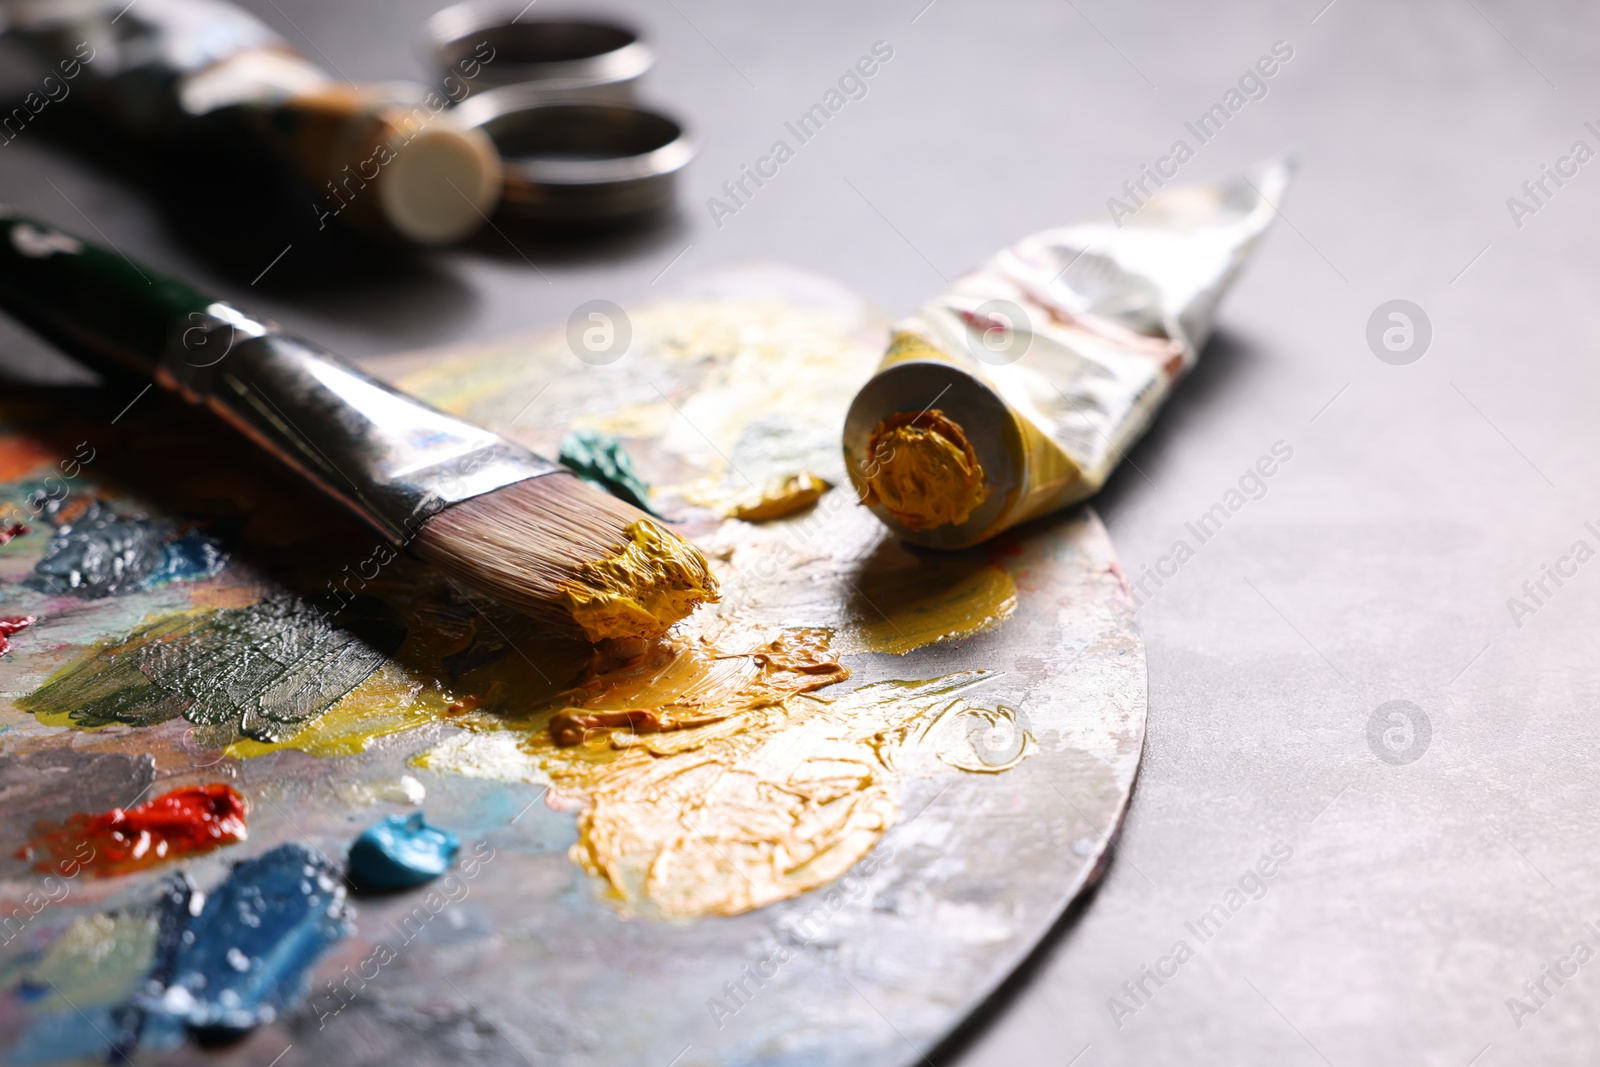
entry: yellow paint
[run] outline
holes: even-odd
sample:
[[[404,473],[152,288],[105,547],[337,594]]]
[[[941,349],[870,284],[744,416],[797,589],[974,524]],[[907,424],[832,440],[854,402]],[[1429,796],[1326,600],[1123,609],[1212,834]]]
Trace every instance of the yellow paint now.
[[[969,672],[929,681],[875,683],[831,700],[796,692],[750,701],[751,664],[730,676],[709,677],[711,660],[698,659],[666,686],[674,694],[698,673],[711,689],[735,692],[740,698],[722,706],[732,714],[657,734],[595,728],[580,744],[564,744],[549,729],[554,713],[515,719],[475,716],[463,724],[488,736],[451,739],[417,760],[429,769],[495,778],[549,783],[551,803],[579,809],[579,836],[571,858],[605,883],[607,896],[624,911],[674,919],[738,914],[804,893],[840,877],[872,849],[897,817],[900,780],[907,775],[937,773],[938,768],[999,770],[992,757],[962,756],[966,719],[986,714],[955,695],[988,678],[987,672]],[[616,694],[601,676],[598,700],[623,706],[664,672],[635,667]],[[818,634],[798,633],[777,638],[820,658],[826,651]],[[767,670],[792,671],[794,664],[769,651]],[[1032,751],[1029,737],[1008,767]]]
[[[661,435],[676,416],[676,411],[668,402],[658,401],[629,404],[615,410],[574,420],[570,429],[592,429],[625,438],[655,438]]]
[[[432,610],[442,593],[425,582],[412,582],[399,575],[381,585],[384,598],[402,613],[410,635],[397,656],[299,733],[275,745],[242,738],[227,746],[226,754],[243,759],[291,747],[322,758],[354,755],[365,751],[375,739],[458,717],[474,706],[494,705],[509,692],[531,702],[547,701],[567,687],[588,663],[593,651],[580,641],[549,636],[514,615],[495,622],[482,615],[442,615]],[[507,642],[511,650],[497,659],[462,676],[455,691],[444,686],[444,660],[485,636]]]
[[[1017,588],[1010,574],[987,549],[941,552],[915,548],[886,529],[870,511],[851,502],[847,494],[833,493],[806,515],[762,525],[726,522],[705,545],[718,561],[725,601],[716,611],[760,624],[823,627],[832,631],[831,647],[840,654],[883,653],[902,654],[939,642],[959,640],[1000,625],[1017,610]]]
[[[323,758],[356,755],[366,750],[374,739],[425,725],[437,719],[446,703],[439,686],[427,686],[390,661],[297,734],[282,742],[268,743],[246,738],[233,742],[224,750],[230,758],[251,758],[289,747]]]
[[[629,743],[635,735],[697,727],[724,720],[747,710],[781,703],[791,696],[816,690],[848,678],[850,672],[829,652],[827,632],[815,630],[789,630],[770,637],[741,628],[712,636],[683,634],[650,646],[615,667],[595,675],[564,697],[566,705],[553,716],[548,729],[558,745],[572,745],[600,735],[619,746]]]
[[[936,408],[918,412],[900,412],[883,419],[868,436],[868,456],[863,473],[869,492],[869,502],[880,501],[891,516],[913,530],[964,523],[988,497],[983,470],[962,428]]]
[[[689,542],[649,520],[640,520],[625,528],[629,540],[615,556],[582,564],[560,588],[572,615],[592,642],[612,638],[655,638],[701,603],[718,599],[717,584],[703,556]]]
[[[470,728],[490,727],[547,732],[556,745],[585,744],[598,737],[616,748],[627,747],[639,734],[675,731],[719,722],[755,708],[779,704],[797,694],[808,693],[848,678],[849,672],[830,651],[827,631],[808,629],[766,631],[701,617],[656,642],[617,642],[595,651],[582,677],[558,692],[532,693],[526,685],[506,685],[505,668],[516,661],[508,659],[466,675],[462,684],[481,686],[487,695],[462,697],[455,706],[462,709],[451,721]]]
[[[840,632],[841,651],[903,654],[927,645],[960,639],[992,628],[1016,612],[1016,589],[1012,577],[1002,568],[981,557],[959,556],[921,560],[919,566],[861,574],[846,602],[851,624]]]
[[[749,522],[762,522],[791,515],[815,504],[833,486],[830,482],[808,471],[800,472],[772,479],[762,486],[736,500],[729,511],[729,517]]]

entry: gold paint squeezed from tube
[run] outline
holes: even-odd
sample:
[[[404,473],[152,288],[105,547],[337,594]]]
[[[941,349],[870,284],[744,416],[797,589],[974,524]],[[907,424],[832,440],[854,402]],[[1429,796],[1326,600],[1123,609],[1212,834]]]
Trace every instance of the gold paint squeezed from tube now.
[[[571,614],[592,642],[612,638],[652,638],[692,611],[699,603],[718,600],[717,584],[703,556],[688,541],[645,519],[626,527],[627,542],[616,556],[582,564],[560,588]]]
[[[867,504],[880,501],[889,514],[913,530],[964,523],[989,496],[983,469],[962,427],[936,408],[918,412],[898,412],[880,421],[868,437],[867,450],[871,459],[863,476],[868,488]]]
[[[954,549],[973,546],[1010,527],[1078,502],[1096,493],[1146,430],[1182,374],[1194,366],[1210,332],[1217,307],[1273,220],[1293,168],[1286,160],[1273,160],[1250,175],[1220,184],[1165,187],[1143,206],[1137,220],[1056,227],[1028,236],[951,282],[945,290],[891,328],[891,342],[875,374],[856,396],[846,417],[842,443],[850,474],[875,512],[900,535],[931,547]],[[977,441],[990,504],[979,510],[967,488],[964,449],[941,431],[915,435],[895,431],[892,422],[920,409],[929,397],[944,397],[945,412]],[[884,435],[911,453],[906,459],[887,460],[872,440]]]

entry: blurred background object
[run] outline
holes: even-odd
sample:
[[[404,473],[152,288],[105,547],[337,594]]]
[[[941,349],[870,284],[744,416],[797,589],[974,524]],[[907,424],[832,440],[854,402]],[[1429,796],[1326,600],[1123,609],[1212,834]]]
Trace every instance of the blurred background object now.
[[[654,52],[635,30],[619,22],[570,18],[546,18],[532,12],[532,5],[500,0],[471,0],[437,12],[425,22],[422,33],[423,47],[437,74],[448,78],[469,60],[482,59],[486,49],[493,56],[473,88],[532,83],[552,93],[623,103],[632,100],[637,83],[654,63]]]
[[[499,198],[500,168],[492,146],[483,134],[462,127],[448,110],[448,100],[423,86],[403,83],[344,84],[295,51],[288,41],[244,10],[218,0],[149,0],[124,6],[92,0],[14,0],[4,9],[7,34],[64,75],[80,61],[86,95],[106,118],[151,151],[180,155],[215,178],[216,164],[271,161],[298,190],[283,189],[282,199],[309,194],[327,205],[317,216],[319,228],[331,217],[373,239],[434,246],[459,240],[477,229]]]

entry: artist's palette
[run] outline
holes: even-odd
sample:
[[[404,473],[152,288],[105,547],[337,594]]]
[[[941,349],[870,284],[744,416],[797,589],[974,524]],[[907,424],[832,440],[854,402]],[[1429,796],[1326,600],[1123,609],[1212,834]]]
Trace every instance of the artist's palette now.
[[[900,545],[843,488],[789,517],[756,523],[720,517],[769,481],[804,470],[841,485],[837,440],[844,407],[875,365],[884,324],[850,294],[812,277],[765,267],[711,280],[676,300],[634,311],[627,351],[575,351],[565,336],[522,339],[377,365],[418,393],[552,454],[571,427],[617,434],[657,492],[653,503],[711,556],[725,595],[680,631],[679,650],[710,650],[689,675],[681,657],[630,688],[777,693],[727,718],[657,733],[601,729],[575,747],[552,740],[550,697],[590,668],[585,647],[540,639],[499,610],[467,601],[405,558],[388,563],[367,538],[154,408],[109,425],[121,399],[43,394],[0,405],[0,504],[24,497],[83,440],[95,453],[59,484],[55,518],[0,546],[0,616],[37,615],[0,666],[0,1040],[11,1063],[107,1057],[151,964],[140,923],[163,880],[180,867],[209,889],[238,861],[290,842],[341,861],[354,837],[386,815],[421,810],[464,841],[456,872],[428,886],[383,896],[353,895],[355,931],[320,959],[303,1006],[223,1048],[123,1041],[134,1062],[292,1064],[912,1064],[968,1015],[1040,940],[1104,863],[1137,771],[1145,714],[1145,664],[1128,597],[1103,528],[1087,509],[1031,525],[975,552],[937,556]],[[251,806],[245,841],[106,878],[89,866],[44,888],[35,828],[184,786],[228,783]],[[65,558],[46,541],[70,519],[130,561],[103,597],[85,598],[50,580]],[[331,591],[348,607],[328,621],[309,608]]]

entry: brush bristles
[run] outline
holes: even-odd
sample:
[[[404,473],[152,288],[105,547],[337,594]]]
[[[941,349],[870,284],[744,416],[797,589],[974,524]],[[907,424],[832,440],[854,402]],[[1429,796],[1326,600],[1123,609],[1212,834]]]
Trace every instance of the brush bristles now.
[[[568,590],[578,569],[619,556],[631,542],[629,527],[651,518],[641,510],[587,484],[572,475],[562,472],[531,478],[447,507],[423,525],[412,546],[416,554],[475,592],[479,592],[555,628],[572,631],[582,629],[574,619]]]

